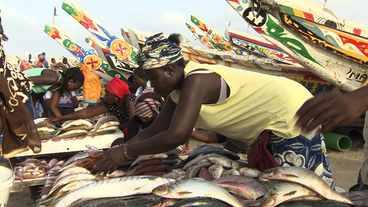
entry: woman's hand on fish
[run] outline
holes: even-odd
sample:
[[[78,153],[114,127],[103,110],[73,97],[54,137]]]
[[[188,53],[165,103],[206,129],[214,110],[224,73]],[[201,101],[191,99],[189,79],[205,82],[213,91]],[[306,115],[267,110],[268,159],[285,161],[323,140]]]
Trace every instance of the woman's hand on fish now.
[[[321,133],[326,133],[332,130],[338,126],[344,124],[349,123],[355,120],[367,109],[363,101],[358,101],[360,97],[353,93],[344,94],[330,93],[322,93],[309,100],[305,102],[302,106],[297,112],[298,119],[296,125],[302,128],[303,132],[307,132],[312,130],[319,126],[319,125],[324,124],[321,129]]]
[[[45,120],[49,122],[52,123],[60,122],[58,117],[53,117],[55,118],[49,118]]]
[[[98,173],[98,175],[102,173],[103,173],[103,176],[106,176],[106,174],[109,174],[115,171],[120,165],[126,161],[126,158],[123,152],[123,151],[122,147],[113,147],[109,150],[104,152],[104,156],[96,162],[96,164],[92,167],[96,170],[98,169],[97,175]]]
[[[94,167],[97,161],[98,162],[104,156],[106,152],[101,152],[99,153],[89,153],[89,157],[87,157],[81,160],[77,163],[78,166],[83,167],[91,171],[97,170]]]

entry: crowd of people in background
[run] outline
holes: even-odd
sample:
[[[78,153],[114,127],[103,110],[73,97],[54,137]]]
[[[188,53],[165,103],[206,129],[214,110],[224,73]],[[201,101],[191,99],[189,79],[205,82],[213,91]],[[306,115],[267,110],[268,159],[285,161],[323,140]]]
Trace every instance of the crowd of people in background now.
[[[78,103],[76,100],[75,94],[73,90],[79,89],[83,83],[82,79],[83,75],[79,68],[73,70],[68,72],[68,70],[75,67],[76,65],[70,64],[67,57],[60,58],[60,61],[56,61],[56,58],[51,58],[50,64],[46,57],[46,53],[44,52],[38,54],[36,59],[32,59],[32,53],[26,52],[23,57],[19,58],[17,66],[20,72],[27,75],[31,79],[36,79],[32,82],[36,85],[29,95],[30,99],[32,103],[26,105],[34,118],[48,117],[52,117],[64,115],[68,113],[74,112],[74,108],[78,107]],[[68,74],[73,72],[73,76],[77,75],[79,83],[69,90],[67,87],[63,88],[63,83],[59,82],[57,87],[49,88],[36,87],[39,85],[44,84],[40,78],[42,74],[48,81],[52,75],[60,81],[61,81],[62,77]],[[50,70],[50,72],[43,73],[45,69]],[[68,77],[72,80],[76,80],[75,77]],[[48,86],[53,87],[52,83],[48,84]],[[51,98],[56,97],[58,98]]]
[[[75,67],[75,65],[71,64],[68,59],[67,57],[62,57],[58,59],[59,61],[55,58],[54,57],[50,59],[50,64],[49,62],[46,58],[46,54],[47,53],[43,52],[37,55],[37,58],[32,60],[32,54],[26,51],[23,57],[18,57],[18,68],[21,72],[32,68],[48,68],[55,71],[61,71],[65,70],[69,68]]]

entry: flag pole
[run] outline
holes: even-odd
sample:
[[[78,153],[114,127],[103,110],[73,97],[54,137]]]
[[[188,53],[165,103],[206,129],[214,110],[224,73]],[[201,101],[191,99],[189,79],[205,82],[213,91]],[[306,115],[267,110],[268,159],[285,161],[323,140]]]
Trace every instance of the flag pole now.
[[[56,7],[54,6],[53,20],[53,24],[54,24],[55,16],[57,16],[56,11]]]

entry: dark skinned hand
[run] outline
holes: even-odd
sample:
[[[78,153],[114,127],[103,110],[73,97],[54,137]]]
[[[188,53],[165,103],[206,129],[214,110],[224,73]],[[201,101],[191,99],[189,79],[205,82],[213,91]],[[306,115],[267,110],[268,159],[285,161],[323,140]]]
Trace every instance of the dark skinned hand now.
[[[53,123],[62,122],[58,120],[60,119],[57,117],[52,118],[46,119],[46,121]]]
[[[297,111],[296,115],[299,117],[296,124],[297,126],[301,127],[303,132],[307,132],[313,130],[318,126],[324,124],[321,129],[321,133],[325,133],[329,132],[335,128],[340,125],[349,123],[355,120],[366,110],[362,102],[357,101],[356,97],[350,93],[345,94],[331,93],[322,93],[307,101],[303,104],[301,108]]]
[[[89,157],[87,157],[81,160],[77,163],[78,166],[83,167],[91,171],[94,171],[94,167],[93,167],[96,163],[98,161],[105,155],[105,152],[101,152],[97,153],[89,153]]]
[[[98,170],[97,174],[99,175],[99,174],[103,173],[103,177],[110,173],[114,172],[120,165],[126,161],[126,159],[123,153],[123,148],[121,147],[112,147],[114,148],[110,148],[110,150],[95,154],[89,154],[89,157],[86,158],[77,163],[79,164],[78,165],[86,168],[92,171]]]

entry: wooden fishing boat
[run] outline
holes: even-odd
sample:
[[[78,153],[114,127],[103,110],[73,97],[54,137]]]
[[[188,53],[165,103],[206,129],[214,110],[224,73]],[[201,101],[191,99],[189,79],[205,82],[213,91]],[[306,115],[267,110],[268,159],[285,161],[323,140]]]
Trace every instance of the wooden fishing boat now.
[[[220,51],[224,51],[225,49],[219,46],[211,39],[199,31],[195,30],[195,28],[188,23],[186,21],[186,24],[187,28],[191,31],[196,38],[197,39],[201,42],[201,44],[205,46],[209,49],[216,49]]]
[[[217,31],[215,28],[211,27],[208,25],[201,19],[197,16],[195,15],[191,15],[191,21],[199,28],[204,32],[206,33],[207,37],[208,37],[218,46],[222,48],[227,51],[231,51],[236,54],[239,55],[248,55],[248,53],[245,53],[244,50],[238,48],[233,46],[233,44]]]
[[[84,9],[79,6],[76,1],[64,1],[62,5],[63,10],[69,14],[98,39],[112,52],[104,57],[110,60],[110,65],[117,69],[127,70],[131,72],[138,67],[137,61],[135,60],[135,56],[139,53],[139,48],[135,47],[131,45],[127,42],[119,38],[114,34],[104,27],[99,20],[94,18]]]
[[[346,91],[352,91],[367,84],[368,72],[368,51],[366,50],[368,43],[368,28],[360,23],[339,18],[335,13],[322,5],[308,0],[252,0],[248,1],[232,0],[227,0],[231,7],[259,33],[267,40],[282,50],[299,63],[323,79],[337,86]]]
[[[118,77],[125,81],[126,81],[124,71],[111,68],[109,64],[98,56],[90,51],[81,46],[70,34],[64,31],[54,24],[46,24],[44,30],[46,34],[47,34],[56,41],[67,50],[80,61],[80,63],[84,65],[93,72],[106,80],[110,80],[114,77]]]
[[[225,32],[225,36],[232,41],[233,44],[243,48],[246,49],[250,47],[257,51],[261,54],[267,57],[269,57],[284,63],[289,64],[294,64],[299,65],[297,62],[284,52],[274,45],[267,41],[263,39],[254,36],[247,33],[234,30],[226,28]]]
[[[213,49],[204,49],[199,47],[191,46],[187,38],[184,38],[181,44],[183,57],[187,61],[192,61],[205,64],[219,64],[234,68],[252,71],[271,75],[275,75],[289,78],[298,82],[307,88],[313,95],[325,91],[332,91],[341,92],[341,90],[336,86],[318,77],[308,70],[301,66],[286,64],[281,64],[270,58],[257,56],[251,54],[247,56],[237,55],[231,51],[220,51]],[[151,32],[144,32],[134,29],[130,29],[129,36],[133,35],[137,37],[140,44],[144,44],[145,40],[151,35],[155,33]]]

